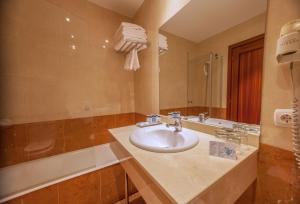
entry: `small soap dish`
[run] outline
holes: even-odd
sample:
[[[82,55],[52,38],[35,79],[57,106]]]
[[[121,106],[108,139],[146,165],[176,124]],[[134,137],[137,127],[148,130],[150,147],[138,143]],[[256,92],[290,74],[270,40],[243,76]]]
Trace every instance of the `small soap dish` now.
[[[152,126],[159,125],[163,123],[161,122],[154,122],[156,123],[150,122],[140,122],[136,124],[136,126],[142,128]]]

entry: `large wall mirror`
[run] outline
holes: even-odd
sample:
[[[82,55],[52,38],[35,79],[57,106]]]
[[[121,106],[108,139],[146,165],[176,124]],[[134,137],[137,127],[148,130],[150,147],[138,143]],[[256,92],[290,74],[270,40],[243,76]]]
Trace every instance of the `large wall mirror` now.
[[[167,46],[163,45],[159,55],[160,67],[160,113],[165,116],[170,112],[178,111],[188,119],[196,121],[200,113],[207,113],[210,118],[253,124],[260,124],[260,115],[262,80],[265,22],[267,1],[263,0],[247,0],[243,1],[235,0],[214,2],[207,0],[190,0],[192,1],[160,28],[160,42],[167,38]]]

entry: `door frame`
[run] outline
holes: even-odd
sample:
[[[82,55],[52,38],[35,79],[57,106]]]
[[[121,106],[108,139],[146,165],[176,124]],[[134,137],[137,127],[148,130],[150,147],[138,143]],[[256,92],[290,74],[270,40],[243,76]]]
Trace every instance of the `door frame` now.
[[[252,43],[259,40],[264,40],[265,36],[264,32],[263,34],[258,35],[249,39],[239,42],[229,46],[228,49],[228,62],[227,81],[227,89],[226,108],[226,118],[229,120],[232,118],[228,116],[232,115],[231,114],[231,108],[232,90],[231,82],[232,80],[232,72],[233,66],[232,68],[233,63],[232,56],[233,49]]]

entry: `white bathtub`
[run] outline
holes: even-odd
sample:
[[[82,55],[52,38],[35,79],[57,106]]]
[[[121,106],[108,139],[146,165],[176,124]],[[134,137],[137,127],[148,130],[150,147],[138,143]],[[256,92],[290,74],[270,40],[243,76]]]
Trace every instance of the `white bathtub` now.
[[[0,170],[0,204],[14,198],[18,197],[31,192],[78,176],[118,163],[119,161],[110,148],[109,144],[105,144],[66,153],[49,157],[2,168]]]

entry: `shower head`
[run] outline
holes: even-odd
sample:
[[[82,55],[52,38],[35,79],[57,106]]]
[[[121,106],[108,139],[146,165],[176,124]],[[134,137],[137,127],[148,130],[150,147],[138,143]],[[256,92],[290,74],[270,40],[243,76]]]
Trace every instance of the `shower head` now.
[[[207,77],[208,75],[208,70],[210,63],[209,61],[206,61],[203,66],[203,68],[204,76]]]

